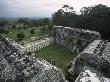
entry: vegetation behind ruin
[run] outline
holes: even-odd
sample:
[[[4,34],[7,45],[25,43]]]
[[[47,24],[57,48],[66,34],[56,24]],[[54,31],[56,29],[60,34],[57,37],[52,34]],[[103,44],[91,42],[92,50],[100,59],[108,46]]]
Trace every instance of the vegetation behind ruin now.
[[[61,28],[71,27],[74,28],[87,29],[92,30],[90,35],[94,35],[94,31],[95,31],[99,32],[99,36],[101,32],[101,38],[104,39],[110,40],[109,35],[110,37],[110,7],[101,4],[97,5],[86,7],[81,8],[80,13],[76,13],[78,12],[74,11],[74,8],[68,5],[63,5],[63,7],[54,13],[52,14],[52,18],[33,19],[27,18],[23,18],[11,19],[11,20],[3,18],[0,18],[0,34],[1,34],[6,38],[10,38],[22,45],[22,48],[27,42],[27,45],[30,41],[29,47],[27,48],[29,51],[28,55],[32,53],[36,53],[35,54],[31,56],[36,56],[35,60],[36,59],[39,58],[43,58],[44,59],[53,65],[54,65],[62,70],[67,77],[69,75],[66,75],[69,67],[70,69],[71,61],[71,60],[75,60],[74,59],[78,54],[79,50],[82,51],[87,45],[84,46],[84,43],[88,43],[89,45],[89,39],[92,43],[91,37],[95,38],[93,36],[89,36],[89,33],[82,35],[85,33],[81,33],[81,29],[78,35],[87,36],[86,39],[82,40],[73,37],[74,35],[73,31],[71,31],[69,32],[67,37],[64,37],[64,36],[63,32],[67,33],[66,30],[64,32],[64,28],[60,33],[55,31],[55,33],[51,31],[54,25],[58,26],[62,26]],[[43,37],[46,37],[50,35],[52,36],[56,33],[57,34],[57,38],[59,42],[59,44],[62,42],[68,47],[68,49],[64,47],[55,43],[56,40],[53,41],[51,45],[47,45],[42,47],[42,46],[43,45],[39,43],[39,47],[37,44],[37,40],[39,42],[41,39],[42,41],[47,40]],[[103,50],[106,48],[102,46],[105,45],[106,41],[104,42],[102,41],[101,45],[102,47],[100,48],[100,44],[97,48],[99,47],[101,51],[101,49]],[[5,46],[10,47],[6,45],[8,44],[4,45],[0,48],[5,48]],[[69,49],[70,47],[72,51],[73,49],[73,52],[69,51]],[[37,45],[39,49],[38,48],[38,51],[36,47]],[[76,49],[77,53],[76,55],[75,51]],[[77,76],[76,73],[73,75]],[[33,42],[36,41],[35,43],[30,43]],[[84,59],[80,60],[83,61],[85,58],[85,56]],[[95,37],[98,39],[100,39],[100,37],[99,38]],[[25,47],[24,51],[25,50],[27,49]],[[75,34],[77,35],[77,31]],[[72,46],[75,45],[75,47]],[[99,52],[102,53],[102,52],[103,51]],[[80,64],[79,61],[78,64]],[[54,39],[56,38],[55,36]],[[74,43],[73,41],[74,38]],[[95,40],[94,38],[93,40]],[[41,50],[41,46],[42,48]],[[88,60],[87,58],[86,60]],[[82,63],[84,62],[80,62]],[[82,45],[83,44],[83,47]],[[43,48],[44,47],[46,48]],[[13,51],[13,48],[12,49]],[[27,52],[26,53],[27,55]]]
[[[67,5],[65,5],[60,9],[52,15],[53,19],[54,26],[55,25],[59,25],[72,27],[84,29],[87,29],[100,32],[102,36],[103,39],[107,39],[110,40],[109,35],[110,37],[110,7],[109,7],[105,5],[100,4],[98,5],[87,7],[85,7],[81,8],[80,13],[81,14],[77,14],[76,10],[75,12],[74,9],[74,8]]]
[[[10,21],[11,20],[7,20],[2,18],[0,20],[0,33],[8,33],[9,30],[6,29],[11,28],[16,29],[14,28],[20,29],[24,29],[34,27],[38,28],[39,27],[43,27],[41,26],[46,27],[42,29],[42,31],[46,29],[50,30],[48,31],[49,33],[53,25],[67,26],[72,27],[84,29],[87,29],[100,32],[102,36],[103,40],[104,39],[110,40],[109,35],[110,37],[110,7],[109,7],[105,5],[100,4],[98,5],[86,7],[81,8],[79,15],[75,10],[74,12],[74,8],[67,5],[65,5],[60,9],[54,13],[52,15],[52,19],[50,18],[45,18],[34,20],[36,19],[22,18],[14,19]]]

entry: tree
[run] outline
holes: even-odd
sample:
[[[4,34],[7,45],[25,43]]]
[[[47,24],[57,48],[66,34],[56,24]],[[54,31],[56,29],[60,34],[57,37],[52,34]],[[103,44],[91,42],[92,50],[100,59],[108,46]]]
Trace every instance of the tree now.
[[[0,25],[1,27],[9,24],[9,22],[8,21],[4,19],[0,19]]]
[[[24,33],[21,32],[17,34],[17,38],[20,40],[22,40],[24,37],[25,39],[25,37]]]
[[[32,25],[32,21],[30,19],[26,18],[19,18],[17,22],[18,25],[19,23],[19,28],[24,28],[25,29],[31,26]]]
[[[33,29],[29,32],[31,32],[31,34],[35,34],[35,29]]]
[[[0,33],[7,33],[5,34],[9,33],[8,29],[0,28]]]
[[[54,25],[60,25],[65,26],[69,26],[73,27],[75,23],[77,16],[76,11],[75,13],[74,8],[67,5],[64,5],[64,6],[52,15]]]
[[[77,15],[75,11],[74,12],[74,8],[67,5],[65,5],[60,9],[52,15],[53,21],[53,23],[54,25],[67,26],[79,28],[92,30],[97,31],[101,33],[103,39],[107,39],[110,40],[109,35],[110,37],[110,7],[108,7],[105,5],[100,4],[98,5],[97,5],[89,7],[85,7],[81,8],[80,13],[82,14]]]
[[[81,14],[79,20],[77,22],[77,27],[84,28],[97,31],[101,33],[103,39],[107,39],[110,40],[109,35],[110,37],[110,7],[104,6],[106,5],[98,4],[100,5],[96,5],[91,7],[83,7],[80,12],[81,12]]]

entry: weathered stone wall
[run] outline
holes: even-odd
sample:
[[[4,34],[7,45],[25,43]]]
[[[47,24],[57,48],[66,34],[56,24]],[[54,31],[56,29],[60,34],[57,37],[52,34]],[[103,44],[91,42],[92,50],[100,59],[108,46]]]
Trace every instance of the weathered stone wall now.
[[[103,73],[102,73],[98,70],[91,67],[85,66],[84,67],[80,73],[75,81],[76,82],[110,82],[110,79],[105,77],[104,77]]]
[[[109,77],[110,79],[110,55],[107,54],[110,54],[110,43],[106,41],[100,40],[96,40],[90,44],[76,57],[74,61],[72,61],[72,65],[70,66],[72,66],[68,71],[68,75],[70,76],[68,76],[70,80],[74,81],[76,78],[74,77],[77,77],[80,73],[84,67],[85,66],[90,66],[100,71],[104,74],[105,77]]]
[[[100,33],[94,31],[84,30],[74,28],[66,27],[58,26],[54,26],[52,31],[52,35],[49,35],[52,37],[47,37],[37,40],[27,43],[26,42],[23,46],[19,45],[20,48],[21,46],[21,50],[23,50],[27,52],[34,52],[47,46],[55,42],[56,43],[57,43],[66,47],[72,51],[73,52],[79,53],[80,52],[90,43],[94,40],[99,39],[100,39]]]
[[[80,29],[67,27],[59,26],[54,26],[52,32],[52,34],[55,40],[55,42],[68,48],[73,52],[79,53],[80,52],[90,43],[95,40],[100,39],[100,37],[101,37],[99,32],[92,31],[88,30],[84,30]]]
[[[35,40],[37,41],[27,43],[22,46],[25,51],[28,52],[34,52],[47,46],[54,43],[54,39],[51,37],[47,37],[39,40]]]
[[[98,76],[101,80],[99,80],[99,82],[103,82],[103,80],[105,80],[110,81],[109,79],[107,79],[108,78],[110,78],[110,42],[106,41],[100,39],[101,37],[100,33],[94,31],[84,30],[74,28],[59,26],[54,26],[53,29],[52,34],[54,37],[55,42],[68,48],[73,52],[80,53],[74,60],[72,60],[69,66],[70,66],[70,69],[68,71],[67,75],[66,75],[68,80],[71,82],[75,81],[76,77],[77,79],[76,82],[78,81],[79,82],[83,82],[79,80],[84,79],[83,71],[87,72],[85,71],[91,71],[91,70],[93,71],[92,68],[95,69],[95,71]],[[84,68],[85,66],[89,67],[92,69],[86,69],[84,71]],[[94,82],[93,80],[89,79],[89,81]],[[91,74],[88,76],[91,76],[93,72],[90,72]],[[108,77],[106,79],[105,78],[105,77]],[[97,72],[101,71],[100,72],[100,73]],[[80,78],[77,78],[78,76]],[[85,82],[85,81],[86,80],[82,81]],[[96,79],[98,78],[93,78]]]
[[[53,28],[51,37],[49,37],[31,42],[27,43],[22,46],[18,44],[14,41],[10,39],[0,36],[0,77],[0,81],[6,82],[6,81],[10,82],[14,81],[12,82],[47,82],[45,81],[52,82],[66,82],[66,81],[63,75],[60,70],[46,61],[42,59],[35,58],[34,55],[36,54],[31,54],[26,52],[33,52],[49,45],[53,43],[55,43],[54,42],[66,47],[72,51],[73,52],[80,53],[75,59],[71,61],[70,66],[71,66],[69,70],[67,75],[68,79],[72,82],[77,78],[77,80],[75,81],[81,80],[79,79],[83,77],[81,76],[77,76],[80,75],[85,71],[84,68],[85,66],[90,67],[98,71],[102,72],[104,77],[109,77],[110,79],[110,42],[106,41],[100,40],[100,33],[93,31],[79,29],[67,27],[59,26],[54,26]],[[2,64],[3,62],[3,66]]]
[[[68,82],[65,79],[65,78],[62,72],[61,71],[61,70],[56,67],[52,65],[46,61],[42,59],[35,58],[34,55],[35,54],[25,53],[24,53],[19,46],[19,45],[14,46],[15,44],[15,42],[11,41],[8,39],[3,38],[5,37],[0,36],[0,82]]]

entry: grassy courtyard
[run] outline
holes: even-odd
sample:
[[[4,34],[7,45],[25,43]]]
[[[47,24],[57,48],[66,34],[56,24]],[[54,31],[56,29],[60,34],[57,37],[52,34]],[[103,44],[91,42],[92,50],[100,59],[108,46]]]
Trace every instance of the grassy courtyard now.
[[[67,48],[64,47],[57,44],[53,44],[49,46],[44,48],[37,52],[35,53],[39,54],[36,56],[41,57],[46,60],[49,61],[49,58],[52,57],[55,61],[55,65],[61,69],[63,70],[61,71],[64,71],[69,62],[74,58],[75,58],[75,54],[70,52]]]

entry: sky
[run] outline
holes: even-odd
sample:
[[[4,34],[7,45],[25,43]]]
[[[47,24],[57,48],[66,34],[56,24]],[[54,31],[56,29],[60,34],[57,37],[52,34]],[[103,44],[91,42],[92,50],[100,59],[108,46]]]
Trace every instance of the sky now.
[[[73,7],[75,11],[79,13],[79,12],[82,7],[86,7],[95,5],[100,4],[106,5],[110,7],[110,0],[0,0],[0,17],[52,17],[50,16],[64,5],[68,5]]]

